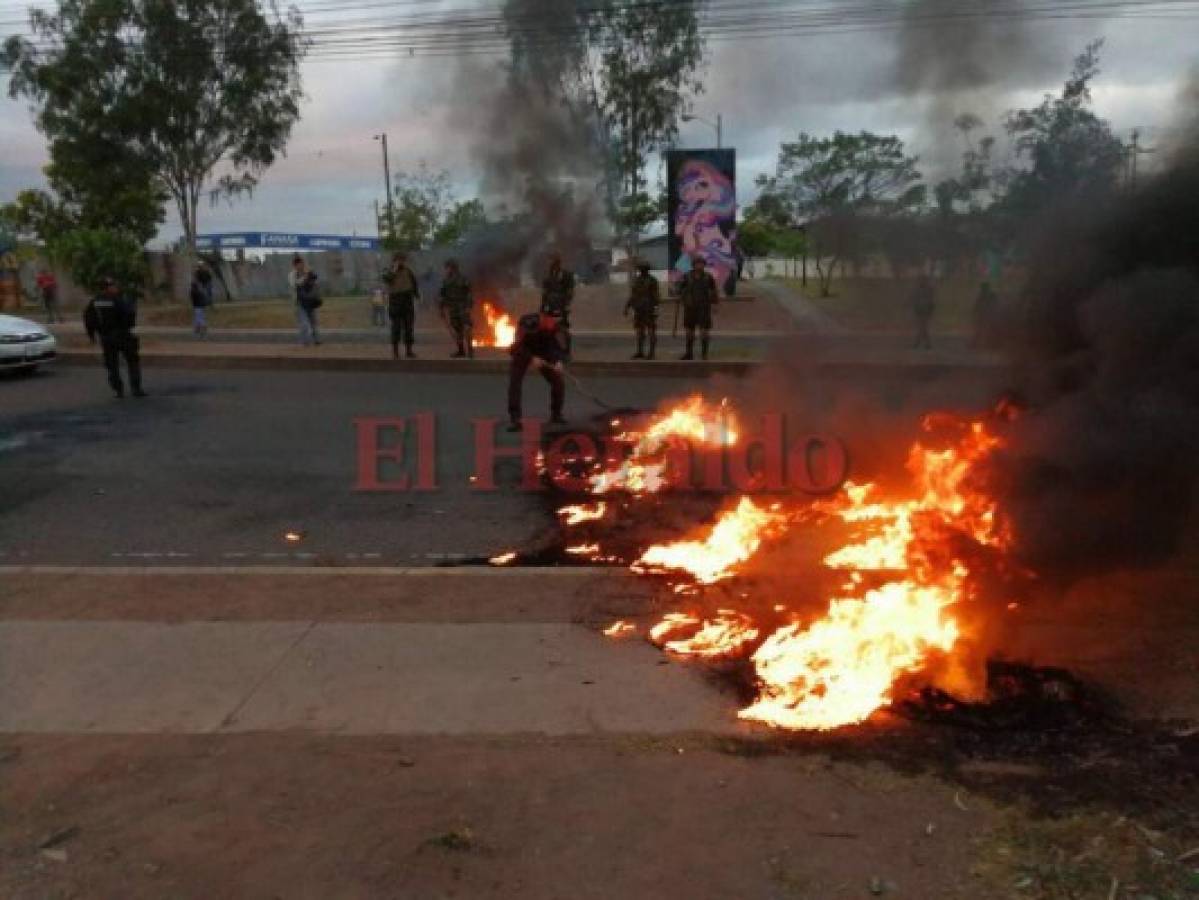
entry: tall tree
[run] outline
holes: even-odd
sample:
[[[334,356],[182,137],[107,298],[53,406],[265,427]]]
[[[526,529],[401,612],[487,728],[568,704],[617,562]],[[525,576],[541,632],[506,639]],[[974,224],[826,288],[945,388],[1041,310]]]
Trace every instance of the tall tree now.
[[[1091,82],[1099,73],[1099,55],[1103,41],[1094,41],[1078,56],[1059,96],[1046,95],[1037,107],[1010,111],[1005,124],[1022,164],[1009,173],[1005,206],[1011,218],[1034,215],[1061,201],[1099,198],[1112,192],[1117,186],[1126,155],[1125,147],[1113,133],[1108,123],[1091,110]]]
[[[704,44],[699,32],[696,2],[639,4],[619,2],[602,2],[589,17],[588,27],[589,43],[587,86],[595,109],[607,132],[620,185],[614,216],[617,225],[634,243],[652,208],[645,190],[644,169],[649,154],[670,145],[677,137],[679,122],[693,96],[703,90],[699,75],[704,58]]]
[[[606,164],[603,185],[609,218],[622,234],[634,233],[655,217],[644,174],[647,157],[676,140],[680,118],[687,112],[691,97],[703,90],[700,75],[706,50],[698,26],[698,0],[663,3],[632,3],[616,0],[563,4],[558,0],[506,0],[505,18],[512,44],[512,73],[518,78],[553,87],[552,95],[570,108],[570,118],[586,135]]]
[[[283,15],[273,3],[263,8],[256,0],[60,0],[56,14],[34,10],[30,15],[34,41],[13,37],[5,43],[2,60],[11,70],[10,95],[28,97],[35,106],[37,125],[50,141],[52,163],[66,182],[94,195],[96,179],[113,184],[111,169],[96,163],[108,157],[152,187],[161,185],[176,204],[186,244],[194,253],[198,205],[206,189],[213,200],[252,190],[262,172],[282,153],[299,114],[300,89],[299,64],[305,49],[300,16],[293,8]]]
[[[907,155],[901,138],[864,132],[853,134],[837,132],[831,137],[816,138],[801,132],[797,141],[782,144],[774,176],[760,176],[757,182],[762,194],[758,202],[777,222],[806,227],[820,279],[821,293],[827,296],[831,290],[831,280],[838,264],[863,252],[867,221],[914,211],[924,203],[925,193],[915,157]]]

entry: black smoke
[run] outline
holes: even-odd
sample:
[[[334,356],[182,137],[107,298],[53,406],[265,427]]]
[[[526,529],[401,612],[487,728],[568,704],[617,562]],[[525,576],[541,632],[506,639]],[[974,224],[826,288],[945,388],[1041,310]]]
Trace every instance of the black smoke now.
[[[1012,522],[1017,554],[1039,572],[1070,576],[1162,562],[1178,551],[1188,530],[1199,463],[1199,177],[1199,158],[1194,155],[1107,204],[1060,211],[1046,223],[1029,263],[1027,284],[1009,322],[1008,350],[1022,373],[1019,390],[1029,410],[1013,425],[1011,446],[994,471],[1002,511]]]

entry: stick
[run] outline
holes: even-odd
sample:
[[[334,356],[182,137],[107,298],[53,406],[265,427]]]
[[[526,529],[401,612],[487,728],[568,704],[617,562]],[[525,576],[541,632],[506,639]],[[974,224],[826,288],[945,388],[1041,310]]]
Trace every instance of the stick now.
[[[613,411],[617,407],[610,405],[587,391],[583,386],[579,379],[569,370],[564,368],[563,373],[574,385],[576,390],[580,395],[596,404],[603,409]]]

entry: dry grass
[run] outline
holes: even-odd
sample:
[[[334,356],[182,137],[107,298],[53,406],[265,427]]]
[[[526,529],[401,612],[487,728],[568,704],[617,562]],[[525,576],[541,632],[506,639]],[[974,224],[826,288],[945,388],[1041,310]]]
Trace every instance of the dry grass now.
[[[907,332],[913,329],[913,316],[909,302],[912,280],[881,277],[836,279],[832,285],[832,296],[822,298],[817,280],[810,276],[806,288],[798,278],[779,279],[790,289],[805,296],[813,305],[852,330],[871,332]],[[970,333],[972,312],[979,285],[978,279],[971,277],[954,277],[937,284],[937,305],[932,322],[933,331],[945,333]],[[1001,294],[1010,293],[1012,287],[1001,288]]]
[[[1185,855],[1193,848],[1183,837],[1156,831],[1125,817],[1105,812],[1081,813],[1054,820],[1037,820],[1013,810],[1000,827],[980,842],[980,861],[973,874],[996,895],[1033,900],[1177,900],[1199,897],[1199,854]]]

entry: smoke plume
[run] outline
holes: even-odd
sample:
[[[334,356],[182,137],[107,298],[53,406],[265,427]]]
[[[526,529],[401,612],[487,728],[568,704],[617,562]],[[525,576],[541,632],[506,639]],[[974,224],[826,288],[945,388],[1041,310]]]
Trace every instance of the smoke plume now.
[[[591,109],[572,88],[583,44],[570,40],[576,5],[553,0],[507,0],[503,12],[512,37],[512,58],[504,65],[484,64],[466,57],[458,62],[453,123],[457,136],[467,144],[472,160],[481,174],[481,194],[489,209],[505,218],[504,226],[467,242],[465,263],[475,277],[486,277],[489,270],[539,264],[551,249],[560,251],[567,260],[576,259],[591,246],[595,230],[605,221],[597,190],[604,164],[603,148]]]
[[[1176,552],[1189,519],[1196,477],[1195,455],[1199,447],[1199,204],[1199,157],[1192,156],[1109,207],[1070,210],[1056,216],[1030,261],[1027,285],[1010,328],[1010,350],[1023,372],[1021,388],[1030,411],[1015,424],[1011,450],[995,472],[1004,513],[1011,519],[1019,554],[1039,571],[1070,575],[1159,562]]]

